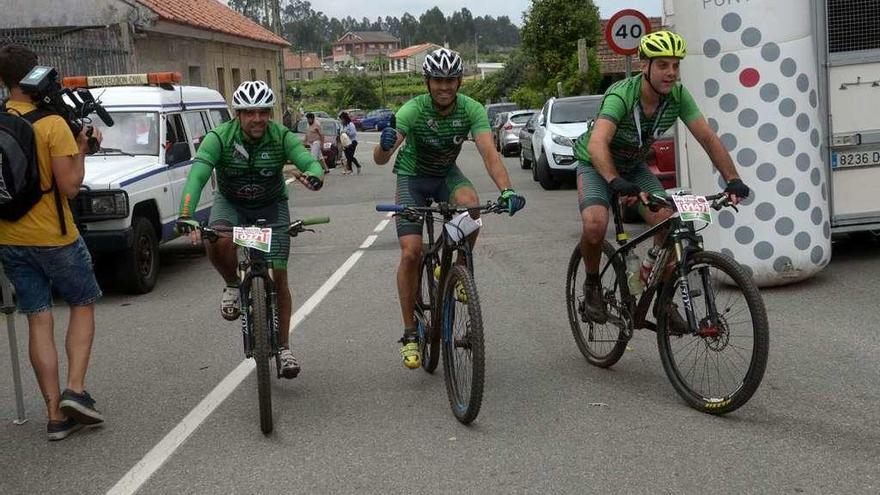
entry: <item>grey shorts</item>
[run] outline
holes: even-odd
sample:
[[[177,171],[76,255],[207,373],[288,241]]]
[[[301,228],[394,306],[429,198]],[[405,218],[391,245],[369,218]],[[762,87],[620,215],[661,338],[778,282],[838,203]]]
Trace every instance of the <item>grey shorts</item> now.
[[[287,199],[283,199],[265,206],[257,208],[247,208],[231,202],[219,193],[215,193],[208,226],[239,226],[252,224],[259,219],[263,219],[270,223],[290,223],[290,213]],[[290,249],[290,238],[286,232],[286,228],[273,228],[270,251],[268,258],[272,263],[273,268],[286,271]]]
[[[589,206],[599,205],[609,208],[612,196],[609,186],[592,166],[579,162],[577,166],[577,179],[579,208],[581,212]],[[631,169],[620,171],[621,177],[638,185],[642,191],[667,196],[665,190],[657,177],[652,174],[645,163]]]

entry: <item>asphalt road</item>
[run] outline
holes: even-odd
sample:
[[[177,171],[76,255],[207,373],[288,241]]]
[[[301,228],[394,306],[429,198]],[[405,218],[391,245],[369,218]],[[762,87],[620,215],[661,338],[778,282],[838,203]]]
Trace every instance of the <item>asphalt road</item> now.
[[[376,167],[370,156],[375,133],[362,133],[358,157],[364,164],[364,174],[341,177],[336,169],[318,194],[292,184],[293,216],[331,215],[332,223],[294,240],[289,274],[298,316],[293,343],[304,370],[296,380],[273,382],[275,432],[266,438],[259,432],[255,378],[243,362],[238,323],[225,322],[218,313],[221,282],[201,252],[180,242],[163,247],[159,284],[151,294],[134,297],[109,291],[97,306],[98,327],[87,384],[108,419],[105,427],[80,432],[62,442],[45,441],[45,412],[27,358],[25,320],[16,316],[29,421],[20,427],[11,423],[15,415],[7,344],[0,344],[0,493],[116,493],[220,493],[610,493],[877,493],[880,488],[880,386],[880,351],[876,310],[880,285],[880,244],[845,241],[836,245],[831,265],[811,280],[796,286],[763,290],[771,321],[771,354],[763,385],[747,405],[727,417],[714,417],[689,409],[677,396],[662,370],[653,333],[638,331],[623,359],[609,371],[591,367],[578,352],[570,333],[563,296],[566,262],[580,232],[575,190],[542,191],[512,157],[505,159],[516,187],[528,197],[527,208],[515,216],[487,216],[476,254],[476,273],[486,328],[487,360],[486,392],[480,417],[468,428],[457,423],[449,410],[440,369],[434,376],[400,366],[396,341],[402,331],[394,280],[398,253],[393,223],[382,229],[369,247],[361,248],[386,217],[374,211],[375,203],[393,201],[394,181],[390,166]],[[497,195],[470,142],[459,161],[485,201]],[[56,338],[61,347],[67,316],[63,308],[56,312]],[[244,376],[240,384],[217,393],[237,376]]]

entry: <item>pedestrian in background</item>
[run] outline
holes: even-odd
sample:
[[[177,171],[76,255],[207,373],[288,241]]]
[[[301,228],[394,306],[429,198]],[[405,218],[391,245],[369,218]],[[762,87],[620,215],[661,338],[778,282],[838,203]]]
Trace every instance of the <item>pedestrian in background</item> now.
[[[95,277],[89,252],[74,222],[67,199],[78,195],[84,175],[84,158],[89,146],[85,129],[78,136],[74,136],[65,120],[57,114],[36,114],[35,100],[17,85],[37,64],[37,55],[28,48],[18,45],[7,45],[0,48],[0,80],[10,93],[4,111],[31,120],[42,196],[24,215],[14,221],[0,220],[0,262],[16,291],[18,311],[26,315],[29,329],[29,356],[47,407],[47,434],[50,441],[63,439],[84,425],[100,425],[105,419],[94,406],[95,401],[85,389],[85,380],[95,329],[95,302],[102,294]],[[54,338],[54,321],[51,309],[53,288],[69,306],[70,312],[65,344],[68,366],[67,387],[60,392],[58,355]],[[100,145],[102,138],[99,129],[94,129],[92,135]]]
[[[310,112],[306,114],[308,126],[306,132],[306,141],[309,145],[309,149],[312,155],[320,162],[325,174],[330,172],[322,153],[324,139],[320,123],[316,119],[314,114]]]
[[[347,164],[347,173],[351,173],[353,163],[357,168],[357,174],[361,174],[361,165],[355,156],[355,151],[357,147],[357,133],[355,125],[352,122],[348,113],[343,111],[340,115],[340,119],[343,127],[343,133],[349,137],[350,144],[343,149]]]

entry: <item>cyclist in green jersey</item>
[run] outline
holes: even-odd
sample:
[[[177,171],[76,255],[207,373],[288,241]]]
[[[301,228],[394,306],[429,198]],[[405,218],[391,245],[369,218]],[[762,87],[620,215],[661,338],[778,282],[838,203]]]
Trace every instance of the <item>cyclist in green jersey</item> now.
[[[237,88],[233,96],[233,107],[237,118],[218,126],[205,135],[200,145],[183,191],[177,225],[178,232],[189,234],[194,245],[202,242],[198,222],[192,218],[203,188],[211,176],[212,170],[216,171],[218,189],[214,196],[209,222],[209,226],[233,226],[250,223],[263,219],[270,223],[284,223],[290,220],[287,187],[283,173],[283,166],[290,161],[303,173],[296,178],[308,188],[315,191],[323,186],[323,171],[321,165],[304,147],[300,139],[285,127],[270,120],[276,99],[272,90],[264,81],[246,81]],[[301,369],[290,349],[288,331],[292,304],[287,275],[290,239],[284,227],[273,230],[271,250],[267,257],[273,263],[273,279],[277,285],[279,312],[279,341],[281,349],[281,375],[293,379]],[[217,242],[205,244],[209,259],[225,281],[221,303],[221,315],[228,320],[238,319],[240,312],[236,249],[230,238],[220,238]]]
[[[586,269],[585,312],[590,319],[601,324],[607,320],[607,314],[602,297],[599,276],[601,245],[606,233],[612,191],[628,205],[646,201],[649,193],[667,195],[659,181],[648,169],[645,160],[652,143],[678,119],[682,120],[709,156],[713,164],[727,183],[725,191],[734,205],[749,195],[749,189],[741,180],[728,152],[701,114],[689,92],[679,81],[679,63],[686,55],[686,44],[683,38],[671,31],[657,31],[641,38],[639,53],[642,60],[642,72],[613,84],[605,93],[597,118],[589,131],[575,143],[575,153],[579,161],[577,179],[583,228],[580,246]],[[667,208],[653,213],[639,204],[639,212],[652,227],[668,218],[671,213]],[[673,325],[687,325],[676,310],[671,312]],[[661,243],[665,233],[657,233],[655,245]]]
[[[498,202],[508,206],[511,215],[525,206],[525,198],[513,189],[506,168],[494,147],[487,115],[482,105],[471,98],[458,92],[462,77],[462,60],[457,52],[442,48],[429,53],[423,64],[423,72],[428,92],[409,100],[396,113],[396,128],[389,127],[383,130],[379,144],[374,149],[374,161],[380,165],[386,164],[397,149],[403,145],[395,160],[393,171],[397,175],[396,203],[410,206],[427,206],[432,202],[448,202],[459,205],[479,205],[479,199],[472,184],[456,165],[456,160],[469,133],[473,135],[475,143],[490,177],[501,192]],[[396,223],[401,253],[397,276],[398,291],[404,325],[404,334],[401,340],[401,357],[406,368],[414,369],[420,366],[416,327],[413,314],[422,244],[422,223],[397,217]],[[476,239],[476,232],[469,237],[472,244]]]

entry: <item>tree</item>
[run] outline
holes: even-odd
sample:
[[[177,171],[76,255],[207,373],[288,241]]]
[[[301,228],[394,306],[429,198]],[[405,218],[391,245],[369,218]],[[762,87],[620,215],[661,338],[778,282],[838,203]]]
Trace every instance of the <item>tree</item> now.
[[[577,52],[577,39],[586,38],[588,47],[592,48],[596,46],[601,28],[598,9],[592,0],[533,0],[531,7],[525,14],[522,32],[522,45],[531,62],[543,68],[546,74],[557,74],[566,69],[572,54]]]
[[[448,32],[446,18],[440,9],[435,6],[420,16],[419,21],[419,32],[417,42],[432,42],[441,44],[446,41]]]
[[[371,79],[364,75],[348,75],[342,74],[336,77],[336,82],[340,85],[334,96],[335,98],[336,108],[347,108],[351,107],[366,108],[376,108],[380,106],[380,100]]]

